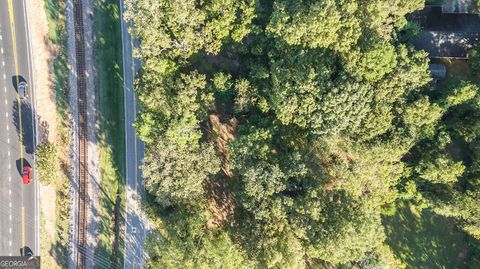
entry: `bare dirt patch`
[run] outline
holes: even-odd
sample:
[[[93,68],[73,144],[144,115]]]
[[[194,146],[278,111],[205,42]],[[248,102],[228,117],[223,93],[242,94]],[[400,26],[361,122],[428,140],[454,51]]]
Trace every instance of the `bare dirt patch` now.
[[[222,116],[217,114],[211,114],[209,117],[210,125],[212,132],[217,136],[214,140],[215,145],[217,149],[221,155],[222,159],[222,171],[229,177],[233,176],[228,166],[228,162],[230,157],[228,152],[227,145],[228,141],[235,139],[236,130],[238,125],[238,122],[236,118],[232,118],[226,121],[224,119],[222,122]]]
[[[208,205],[213,217],[207,221],[207,227],[210,229],[214,229],[223,226],[233,214],[235,209],[235,202],[228,189],[228,181],[233,175],[232,171],[228,168],[229,156],[227,145],[228,141],[235,139],[236,130],[238,125],[238,122],[236,118],[228,116],[228,109],[222,105],[217,105],[217,111],[209,116],[209,123],[211,130],[215,137],[214,142],[219,153],[222,159],[222,171],[215,178],[215,179],[207,183],[207,188],[209,191]]]

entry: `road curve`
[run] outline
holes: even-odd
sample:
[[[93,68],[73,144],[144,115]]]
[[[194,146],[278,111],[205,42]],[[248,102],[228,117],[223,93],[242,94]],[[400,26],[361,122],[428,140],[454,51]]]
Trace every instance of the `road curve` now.
[[[33,182],[28,185],[22,185],[21,174],[22,166],[28,165],[34,168],[35,135],[34,114],[34,83],[32,79],[30,49],[28,35],[27,13],[24,0],[0,0],[0,256],[21,256],[23,247],[29,247],[35,255],[39,255],[38,229],[38,191],[37,180],[34,176]],[[17,93],[17,84],[21,81],[26,81],[29,85],[28,89],[29,95],[26,99],[20,100]]]

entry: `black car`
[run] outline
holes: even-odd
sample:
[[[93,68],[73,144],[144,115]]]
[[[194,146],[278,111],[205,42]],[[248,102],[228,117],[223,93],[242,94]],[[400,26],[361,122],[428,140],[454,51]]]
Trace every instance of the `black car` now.
[[[26,246],[20,249],[20,255],[23,256],[33,256],[33,251],[27,246]]]

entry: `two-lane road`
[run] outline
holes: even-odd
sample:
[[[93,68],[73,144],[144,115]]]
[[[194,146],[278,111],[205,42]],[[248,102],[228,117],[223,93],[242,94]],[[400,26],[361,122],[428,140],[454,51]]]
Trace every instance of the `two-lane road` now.
[[[143,159],[144,145],[142,141],[137,138],[133,124],[135,121],[138,110],[136,94],[133,90],[133,83],[135,74],[140,64],[135,61],[132,54],[134,45],[133,40],[127,29],[132,25],[124,19],[125,4],[123,0],[119,0],[121,15],[122,44],[123,56],[124,99],[125,111],[125,143],[126,165],[126,216],[125,239],[124,269],[139,269],[144,267],[147,258],[144,246],[149,228],[142,209],[140,206],[145,192],[142,182],[141,165]]]
[[[22,184],[21,171],[24,166],[34,166],[35,135],[33,103],[34,97],[30,52],[27,18],[24,0],[0,0],[0,256],[20,256],[24,247],[30,248],[34,255],[39,255],[38,230],[38,193],[37,180],[34,176],[32,183],[27,185]],[[27,98],[21,99],[17,92],[20,81],[24,81],[29,85]]]

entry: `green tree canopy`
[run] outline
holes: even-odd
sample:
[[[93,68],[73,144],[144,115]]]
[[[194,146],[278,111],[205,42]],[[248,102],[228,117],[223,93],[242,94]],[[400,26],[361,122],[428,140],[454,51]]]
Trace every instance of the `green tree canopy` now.
[[[135,125],[138,135],[147,143],[143,167],[146,187],[159,209],[154,216],[160,220],[156,231],[161,239],[151,239],[153,266],[169,268],[305,268],[318,261],[340,265],[404,268],[385,244],[381,213],[400,199],[410,200],[432,208],[440,214],[453,217],[463,229],[473,235],[478,236],[477,199],[480,164],[475,155],[480,147],[477,141],[480,134],[478,86],[474,82],[431,83],[428,55],[403,42],[401,34],[409,29],[405,15],[424,6],[424,0],[240,0],[158,0],[128,0],[128,16],[135,26],[132,32],[141,42],[137,54],[143,62],[135,86],[141,102],[141,112]],[[218,225],[208,225],[219,219]]]
[[[154,145],[147,147],[143,167],[143,173],[146,189],[156,196],[156,200],[161,206],[166,207],[172,206],[178,203],[183,204],[193,203],[204,197],[205,193],[203,187],[203,182],[211,176],[218,172],[220,168],[220,162],[211,144],[189,145],[189,147],[179,146],[175,141],[167,139],[157,139]]]
[[[250,32],[250,23],[254,16],[253,9],[253,1],[249,0],[236,1],[232,0],[199,1],[191,0],[164,0],[160,1],[154,0],[144,0],[140,1],[127,1],[127,17],[134,21],[133,31],[135,35],[142,37],[141,53],[142,57],[147,59],[156,58],[165,58],[181,62],[192,55],[202,50],[208,53],[218,53],[223,43],[229,41],[240,42]]]

